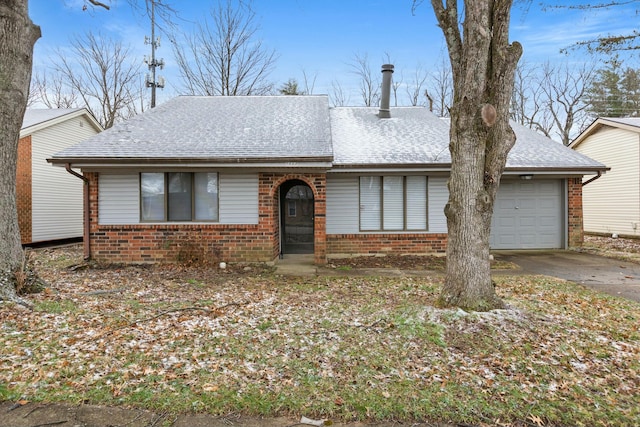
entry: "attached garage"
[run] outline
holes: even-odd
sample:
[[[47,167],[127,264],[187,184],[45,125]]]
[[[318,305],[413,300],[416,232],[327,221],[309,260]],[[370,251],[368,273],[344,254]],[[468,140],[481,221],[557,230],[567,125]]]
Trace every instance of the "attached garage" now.
[[[179,97],[54,155],[49,162],[82,170],[88,180],[89,226],[85,236],[85,255],[103,262],[171,262],[184,244],[209,254],[214,249],[225,262],[273,261],[300,248],[285,247],[286,242],[314,252],[315,263],[322,264],[334,256],[444,253],[449,241],[445,212],[452,161],[449,146],[450,121],[437,117],[423,107],[395,107],[382,118],[375,107],[330,107],[327,96],[215,97]],[[582,177],[586,175],[600,175],[607,167],[525,127],[512,123],[517,139],[507,158],[496,204],[490,245],[495,249],[537,249],[570,247],[582,244]],[[177,223],[160,214],[154,222],[141,218],[143,173],[158,174],[167,177],[171,174],[218,174],[217,184],[201,194],[189,185],[181,187],[194,205],[201,198],[217,206],[218,219],[205,221],[192,215]],[[306,206],[286,192],[299,185],[309,192]],[[309,233],[305,244],[294,231],[303,213]],[[169,212],[174,198],[162,197],[163,212]]]
[[[543,179],[539,180],[505,180],[501,182],[494,210],[490,240],[491,249],[553,249],[565,247],[564,240],[564,212],[563,181],[558,179]]]

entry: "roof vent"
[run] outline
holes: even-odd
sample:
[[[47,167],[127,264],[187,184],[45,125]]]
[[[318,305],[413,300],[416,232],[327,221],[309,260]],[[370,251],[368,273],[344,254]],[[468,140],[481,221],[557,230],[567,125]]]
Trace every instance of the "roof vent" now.
[[[382,83],[381,98],[379,111],[378,118],[391,118],[390,109],[390,102],[391,82],[392,76],[394,69],[394,65],[390,64],[383,64],[382,67]]]

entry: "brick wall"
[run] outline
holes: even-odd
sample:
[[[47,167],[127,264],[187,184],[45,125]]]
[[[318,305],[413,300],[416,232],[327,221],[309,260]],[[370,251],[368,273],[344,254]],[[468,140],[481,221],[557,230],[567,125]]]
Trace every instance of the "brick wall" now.
[[[568,196],[568,243],[569,247],[582,246],[584,237],[583,222],[582,186],[582,178],[567,178]]]
[[[27,244],[32,242],[32,140],[30,135],[20,139],[18,145],[18,153],[16,173],[16,197],[18,220],[22,244]]]
[[[279,188],[285,181],[298,180],[308,183],[314,194],[314,256],[316,264],[325,264],[328,255],[383,254],[393,253],[404,254],[444,253],[446,249],[447,235],[443,233],[425,234],[393,234],[389,233],[353,234],[326,234],[326,174],[287,174],[286,173],[259,173],[259,223],[254,225],[194,224],[164,224],[98,225],[98,173],[84,173],[90,181],[90,232],[91,258],[105,262],[169,262],[206,260],[236,262],[271,262],[279,256]],[[570,178],[568,182],[568,228],[569,246],[580,246],[583,240],[582,215],[582,186],[580,178]]]
[[[444,233],[435,233],[433,234],[331,234],[327,236],[327,251],[329,255],[359,255],[382,254],[413,254],[442,253],[446,252],[446,247],[447,235]]]
[[[281,184],[294,178],[306,182],[314,193],[316,214],[315,219],[315,258],[318,263],[326,263],[326,248],[324,219],[326,178],[324,174],[304,174],[264,173],[259,175],[259,195],[258,224],[248,225],[202,224],[169,224],[99,225],[98,220],[98,193],[99,175],[95,173],[84,173],[89,180],[90,227],[89,238],[91,249],[91,258],[103,262],[123,263],[132,262],[183,262],[207,260],[214,262],[222,261],[235,262],[271,262],[279,256],[279,193],[278,189]]]

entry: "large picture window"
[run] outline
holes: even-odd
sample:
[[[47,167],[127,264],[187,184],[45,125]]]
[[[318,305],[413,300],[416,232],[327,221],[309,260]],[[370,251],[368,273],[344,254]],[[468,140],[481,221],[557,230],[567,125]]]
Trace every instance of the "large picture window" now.
[[[362,176],[360,180],[360,230],[365,231],[427,231],[427,176]]]
[[[209,172],[198,173],[180,172],[170,172],[166,173],[140,173],[141,201],[141,221],[218,221],[218,174]]]

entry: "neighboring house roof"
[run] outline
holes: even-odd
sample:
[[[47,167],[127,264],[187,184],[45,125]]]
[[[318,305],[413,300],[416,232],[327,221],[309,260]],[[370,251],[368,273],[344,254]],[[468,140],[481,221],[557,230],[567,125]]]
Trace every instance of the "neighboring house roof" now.
[[[574,149],[583,142],[586,138],[595,133],[604,126],[623,129],[634,132],[640,133],[640,118],[611,118],[601,117],[593,121],[586,130],[585,130],[568,146]]]
[[[86,118],[97,131],[102,131],[102,127],[93,116],[86,108],[76,108],[72,109],[26,109],[20,133],[20,138],[29,135],[41,129],[79,116],[86,115]]]
[[[438,117],[422,107],[399,107],[391,109],[391,118],[378,118],[378,109],[373,107],[329,107],[328,96],[276,96],[218,97],[179,97],[103,132],[79,144],[54,155],[51,161],[55,163],[74,163],[75,167],[85,165],[165,164],[222,164],[271,166],[275,164],[293,166],[313,165],[329,169],[413,167],[449,170],[451,162],[449,150],[449,121]],[[521,171],[525,170],[572,171],[577,173],[607,169],[604,165],[522,126],[512,124],[518,139],[508,158],[506,170]]]
[[[331,138],[328,111],[328,98],[320,96],[288,96],[204,97],[180,96],[113,127],[75,146],[56,154],[53,158],[65,158],[69,160],[89,160],[95,161],[116,160],[124,162],[146,160],[151,161],[193,161],[247,163],[271,161],[313,161],[330,162],[332,158]]]

